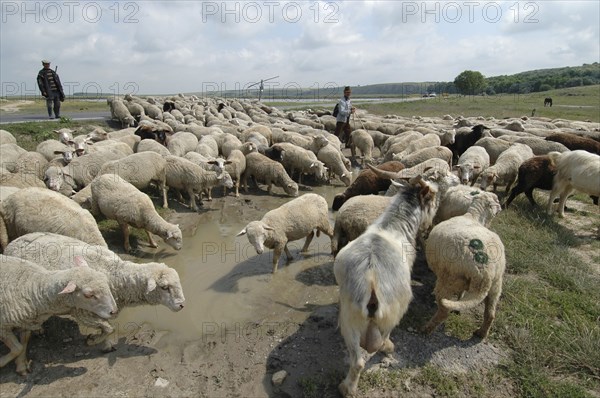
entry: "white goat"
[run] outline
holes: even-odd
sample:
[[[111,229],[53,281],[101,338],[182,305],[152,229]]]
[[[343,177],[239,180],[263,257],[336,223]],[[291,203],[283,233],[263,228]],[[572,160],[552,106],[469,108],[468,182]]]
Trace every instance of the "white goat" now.
[[[419,177],[412,180],[409,186],[402,189],[382,216],[377,219],[362,235],[343,248],[338,254],[334,263],[334,271],[336,280],[340,287],[340,304],[339,325],[349,353],[350,361],[350,368],[345,380],[338,386],[342,396],[355,395],[360,375],[365,363],[361,356],[360,347],[371,353],[376,351],[393,352],[394,345],[389,338],[391,331],[400,321],[407,309],[412,297],[410,272],[416,256],[416,238],[420,228],[425,229],[430,225],[435,213],[437,188],[434,184],[426,183]]]

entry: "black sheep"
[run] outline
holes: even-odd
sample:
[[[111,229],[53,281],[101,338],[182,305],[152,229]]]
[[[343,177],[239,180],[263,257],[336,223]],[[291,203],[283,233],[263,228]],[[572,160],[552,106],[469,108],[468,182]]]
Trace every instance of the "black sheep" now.
[[[470,132],[464,133],[457,133],[455,137],[455,142],[447,147],[452,150],[453,156],[453,165],[457,162],[459,157],[470,147],[472,146],[480,139],[484,136],[484,130],[489,130],[491,129],[481,124],[473,126]]]

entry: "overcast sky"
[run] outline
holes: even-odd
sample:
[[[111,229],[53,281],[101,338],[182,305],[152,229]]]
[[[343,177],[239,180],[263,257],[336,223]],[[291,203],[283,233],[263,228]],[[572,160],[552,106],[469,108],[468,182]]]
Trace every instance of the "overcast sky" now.
[[[36,94],[35,78],[44,57],[52,61],[52,68],[57,67],[67,94],[79,91],[114,93],[167,94],[182,92],[209,92],[224,89],[241,89],[256,81],[276,76],[271,87],[318,87],[396,82],[449,81],[465,69],[476,70],[488,77],[535,69],[578,65],[600,61],[600,1],[447,1],[433,2],[411,1],[206,1],[107,1],[85,2],[76,1],[30,2],[1,0],[0,69],[3,94]]]

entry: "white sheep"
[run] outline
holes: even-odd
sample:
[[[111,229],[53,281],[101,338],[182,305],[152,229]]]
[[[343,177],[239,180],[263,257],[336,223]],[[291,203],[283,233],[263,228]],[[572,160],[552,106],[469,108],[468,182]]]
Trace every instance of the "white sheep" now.
[[[167,202],[166,177],[166,161],[164,157],[154,152],[143,152],[136,153],[120,159],[108,162],[102,165],[98,175],[109,174],[114,174],[119,176],[140,190],[147,189],[151,183],[155,183],[158,187],[162,195],[163,203],[163,208]]]
[[[569,150],[566,146],[558,142],[548,141],[544,139],[535,137],[519,137],[512,142],[525,144],[531,148],[533,152],[536,156],[548,154],[550,152],[565,152]]]
[[[453,167],[457,172],[462,184],[467,184],[470,182],[472,187],[482,171],[489,167],[490,163],[490,159],[489,155],[483,147],[477,146],[471,146],[459,157],[457,164]]]
[[[427,134],[420,138],[414,140],[402,151],[393,155],[393,159],[401,162],[403,158],[420,150],[427,148],[439,146],[441,145],[441,141],[440,137],[436,134]],[[407,167],[412,167],[411,165]]]
[[[394,136],[387,140],[383,146],[382,151],[384,155],[384,162],[387,161],[393,160],[393,155],[401,152],[405,150],[410,144],[412,142],[421,138],[424,138],[422,134],[416,131],[407,131],[396,136]]]
[[[135,124],[135,120],[125,105],[123,101],[117,99],[113,99],[110,103],[111,114],[113,119],[117,119],[121,124],[122,129],[126,126],[132,126]]]
[[[229,152],[229,155],[226,160],[228,162],[225,167],[225,171],[230,174],[231,177],[234,182],[235,190],[235,197],[239,197],[239,188],[241,176],[244,172],[246,168],[246,158],[245,154],[241,151],[237,149],[234,149]],[[227,195],[227,188],[225,185],[224,190],[224,196]],[[247,143],[249,145],[253,145],[255,144]]]
[[[163,156],[171,155],[168,149],[163,145],[154,140],[150,139],[143,139],[138,143],[136,150],[137,153],[148,152],[155,152]]]
[[[117,306],[111,293],[106,275],[87,267],[86,261],[79,257],[75,259],[77,266],[61,271],[49,271],[34,263],[11,256],[0,255],[0,340],[9,348],[10,352],[0,357],[0,368],[4,366],[16,358],[16,372],[24,376],[31,368],[26,356],[27,345],[32,330],[40,330],[43,324],[50,316],[66,314],[75,308],[87,310],[106,320],[117,313]],[[21,331],[20,342],[14,334],[14,328]]]
[[[426,183],[420,178],[413,181],[396,196],[386,210],[363,234],[343,248],[338,254],[334,263],[334,274],[340,290],[339,326],[347,348],[350,360],[350,368],[346,377],[338,387],[343,397],[353,396],[356,392],[360,374],[365,365],[361,352],[361,347],[370,353],[377,351],[392,353],[395,347],[389,337],[392,330],[400,321],[405,313],[412,298],[411,281],[411,271],[416,255],[416,239],[419,229],[424,229],[428,227],[435,213],[436,189],[434,185]]]
[[[193,151],[198,144],[198,139],[194,134],[186,132],[179,132],[171,136],[167,145],[167,148],[172,155],[183,157],[186,153]]]
[[[50,161],[56,157],[57,152],[71,151],[74,149],[67,145],[57,140],[46,140],[39,143],[35,149],[35,151],[41,153],[45,157],[47,161]],[[3,153],[3,159],[5,157]]]
[[[440,203],[434,220],[434,224],[437,224],[448,219],[465,214],[468,210],[474,198],[484,192],[478,188],[460,184],[451,186],[442,193]],[[492,193],[487,193],[491,195],[497,196]]]
[[[216,186],[225,186],[229,188],[233,187],[233,183],[231,177],[227,172],[220,175],[213,171],[208,171],[188,160],[177,156],[170,155],[165,157],[166,163],[166,182],[167,186],[176,190],[181,198],[180,191],[185,190],[190,197],[190,208],[195,211],[199,211],[195,198],[195,193],[201,193]],[[164,207],[168,208],[168,203],[164,203]]]
[[[547,208],[548,215],[553,213],[553,203],[555,198],[559,197],[558,212],[560,217],[564,217],[564,209],[567,197],[575,190],[591,195],[600,196],[600,156],[583,150],[574,150],[576,151],[565,152],[561,154],[558,152],[551,152],[548,154],[556,166],[557,171],[554,177],[551,191],[549,197]]]
[[[385,210],[391,203],[393,197],[376,195],[359,195],[349,198],[339,209],[335,221],[332,242],[332,254],[335,256],[348,242],[352,241],[362,234]]]
[[[90,267],[106,275],[111,291],[119,309],[143,305],[163,305],[175,312],[179,311],[185,307],[185,300],[179,276],[176,270],[162,263],[146,263],[142,264],[121,260],[117,254],[103,247],[91,245],[76,239],[51,233],[32,233],[23,236],[10,243],[6,250],[10,255],[32,261],[50,270],[58,270],[67,269],[73,258],[81,257],[88,263]],[[109,322],[88,311],[82,310],[76,310],[69,313],[80,324],[100,331],[100,334],[93,334],[88,337],[87,343],[91,345],[104,341],[103,351],[111,351],[114,344],[107,339],[114,330]],[[64,250],[57,250],[57,248],[68,248]]]
[[[463,311],[474,307],[485,300],[484,320],[482,326],[474,332],[475,337],[486,338],[495,316],[496,308],[502,289],[502,281],[505,268],[505,252],[503,244],[498,235],[486,228],[501,208],[496,196],[489,193],[481,193],[474,198],[468,212],[464,215],[452,218],[435,226],[428,237],[425,250],[427,262],[431,270],[435,273],[437,278],[434,290],[438,307],[437,311],[423,329],[427,333],[431,333],[440,323],[444,322],[450,311]],[[455,296],[459,297],[464,293],[460,300],[454,301]]]
[[[1,129],[0,130],[0,145],[7,144],[15,144],[17,143],[16,139],[13,135],[13,134],[5,130]]]
[[[362,164],[364,167],[365,162],[369,163],[372,159],[372,155],[373,149],[375,145],[372,136],[365,130],[359,129],[351,132],[350,137],[351,142],[350,147],[353,161],[356,156],[356,147],[361,151],[362,159]]]
[[[65,196],[70,197],[76,193],[75,189],[78,187],[74,180],[70,175],[64,173],[63,167],[53,165],[48,166],[44,173],[43,181],[48,189],[58,192]]]
[[[494,165],[496,162],[500,154],[510,147],[510,143],[506,141],[499,138],[489,137],[484,137],[475,142],[474,146],[479,146],[484,148],[488,154],[490,158],[490,165]]]
[[[89,211],[83,209],[76,203],[59,193],[43,188],[25,188],[9,196],[0,206],[0,248],[4,249],[9,242],[22,235],[33,232],[53,232],[76,238],[89,243],[108,247],[99,230],[95,220]]]
[[[179,226],[167,222],[156,212],[153,202],[147,195],[141,192],[133,185],[116,174],[103,174],[94,179],[90,185],[92,193],[92,206],[93,212],[97,211],[108,219],[116,220],[123,232],[124,238],[124,247],[127,252],[131,251],[129,240],[129,226],[144,229],[147,234],[150,247],[156,248],[158,246],[152,237],[151,233],[158,235],[168,244],[176,250],[180,250],[182,246],[182,234]]]
[[[199,141],[194,151],[207,157],[216,158],[219,154],[219,147],[214,137],[210,136],[203,136]]]
[[[27,152],[27,151],[16,144],[12,143],[8,143],[0,145],[0,164],[8,170],[14,169],[14,164],[19,157],[23,154]]]
[[[133,154],[134,152],[131,145],[126,142],[119,141],[120,139],[124,139],[124,137],[129,137],[132,135],[130,134],[121,137],[108,139],[108,140],[101,141],[96,143],[92,146],[87,147],[88,154],[92,154],[98,152],[105,153],[107,152],[120,153],[126,156]],[[133,140],[137,140],[134,137]]]
[[[345,158],[339,149],[338,149],[332,144],[328,144],[320,149],[317,154],[317,159],[322,162],[328,168],[330,176],[337,175],[344,184],[345,186],[349,186],[352,182],[352,172],[348,170],[344,161]]]
[[[508,149],[501,153],[495,164],[487,168],[480,174],[481,180],[480,186],[482,190],[486,190],[489,185],[493,185],[494,192],[496,192],[497,185],[501,182],[506,183],[506,188],[505,193],[507,194],[517,177],[519,166],[526,160],[534,156],[531,148],[524,144],[514,143]]]
[[[273,273],[277,271],[278,261],[284,251],[289,262],[293,258],[287,246],[287,242],[307,238],[301,252],[306,252],[313,238],[315,229],[326,234],[331,239],[333,235],[333,231],[329,222],[328,213],[328,204],[321,195],[309,193],[301,196],[286,203],[277,208],[266,213],[261,220],[250,222],[237,236],[246,235],[258,254],[262,253],[266,247],[274,250],[273,257]]]
[[[241,177],[241,182],[245,192],[248,192],[248,178],[252,176],[259,182],[266,184],[268,193],[271,194],[273,185],[283,188],[286,193],[291,196],[298,196],[298,186],[288,175],[283,165],[257,152],[251,152],[246,155],[246,168]]]
[[[90,184],[93,179],[97,176],[104,164],[114,160],[117,160],[125,157],[126,155],[119,151],[108,151],[104,152],[96,152],[87,154],[76,158],[63,168],[63,175],[71,177],[78,190]]]
[[[298,183],[301,184],[303,174],[309,174],[314,176],[316,180],[327,180],[327,169],[323,162],[319,161],[313,152],[289,143],[274,144],[273,147],[277,147],[284,151],[282,163],[286,169],[290,171],[289,175],[293,177],[296,171],[298,172]]]
[[[406,168],[410,168],[415,166],[429,159],[438,158],[444,160],[451,167],[452,159],[452,152],[449,148],[442,146],[434,146],[421,149],[402,158],[401,162],[405,165]],[[393,160],[399,160],[395,158],[398,155],[393,155]]]

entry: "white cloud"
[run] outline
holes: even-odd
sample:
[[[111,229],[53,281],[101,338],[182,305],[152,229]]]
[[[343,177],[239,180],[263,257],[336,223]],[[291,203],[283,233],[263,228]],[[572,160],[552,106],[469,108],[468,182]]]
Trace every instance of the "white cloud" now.
[[[589,1],[516,2],[512,1],[484,2],[450,2],[384,1],[228,2],[224,10],[221,1],[192,2],[186,1],[142,1],[113,3],[81,2],[70,20],[65,7],[61,18],[52,20],[41,12],[45,3],[41,1],[39,15],[22,13],[21,2],[2,2],[0,33],[0,76],[3,92],[6,86],[24,86],[28,94],[35,90],[35,78],[42,58],[50,58],[64,81],[76,82],[81,87],[93,81],[106,92],[122,91],[128,82],[135,82],[142,93],[168,93],[198,91],[207,86],[233,88],[276,75],[281,77],[273,83],[282,87],[288,84],[322,87],[327,82],[352,85],[404,81],[450,81],[464,69],[480,70],[486,76],[514,73],[525,70],[583,64],[600,61],[600,3]],[[89,6],[87,15],[82,12],[88,4],[102,4],[102,17],[94,22],[91,17],[95,6]],[[498,20],[494,20],[498,8],[502,13]],[[17,10],[6,8],[6,4],[16,5]]]

